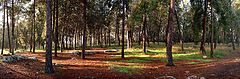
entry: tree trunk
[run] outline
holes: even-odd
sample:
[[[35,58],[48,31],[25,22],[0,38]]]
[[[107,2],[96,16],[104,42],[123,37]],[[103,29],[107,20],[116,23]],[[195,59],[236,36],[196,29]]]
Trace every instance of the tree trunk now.
[[[4,14],[3,17],[3,26],[2,39],[2,47],[1,54],[5,53],[2,51],[4,51],[4,47],[5,33],[5,20],[6,12],[5,14],[6,10],[5,11],[6,7],[6,1],[4,0],[3,7]]]
[[[166,52],[167,50],[166,54],[167,52],[167,58],[168,62],[166,66],[174,66],[174,65],[172,57],[172,40],[173,36],[172,38],[173,34],[172,32],[173,28],[173,24],[174,26],[173,22],[173,18],[174,14],[173,15],[174,10],[175,0],[170,0],[169,14],[168,19],[167,33],[166,36],[167,34],[166,39],[167,40],[166,44],[167,42],[166,47],[167,45]]]
[[[122,47],[121,58],[124,59],[124,45],[125,47],[124,43],[124,39],[125,25],[125,0],[122,0],[122,13],[123,11],[122,16]]]
[[[60,51],[63,52],[64,44],[64,35],[61,35],[61,44]]]
[[[143,52],[146,53],[147,52],[146,45],[146,21],[147,17],[146,12],[146,0],[144,3],[144,9],[143,22],[143,26],[142,31],[143,31],[142,35],[143,33],[142,38],[143,44],[142,42],[143,46],[142,44],[143,48]]]
[[[14,55],[14,51],[15,47],[14,44],[15,46],[14,42],[15,44],[15,36],[14,32],[15,26],[15,22],[14,15],[15,17],[14,12],[14,0],[12,0],[12,48],[11,52],[12,50],[12,55]]]
[[[234,34],[235,30],[232,29],[231,31],[232,33],[232,38],[230,39],[232,39],[231,43],[232,41],[232,46],[233,50],[237,49],[235,47],[235,32]]]
[[[8,38],[9,48],[10,53],[12,53],[12,48],[11,44],[12,46],[11,41],[10,31],[9,20],[9,11],[8,13],[9,9],[7,7],[7,14],[6,12],[7,16],[7,32],[8,36],[7,34]],[[8,6],[8,4],[5,5]]]
[[[87,27],[87,10],[86,12],[87,8],[87,0],[84,0],[84,10],[83,14],[84,18],[84,22],[83,35],[83,40],[82,53],[81,52],[82,56],[81,54],[82,57],[80,58],[85,59],[85,52],[87,41],[86,33]]]
[[[202,34],[201,45],[200,50],[202,53],[205,59],[206,52],[205,48],[206,34],[206,24],[207,14],[207,10],[208,0],[205,0],[204,6],[205,4],[204,9],[205,7],[204,12],[203,21],[202,19],[203,23],[202,21],[202,29],[203,27],[202,31],[203,30]]]
[[[47,6],[47,14],[46,12],[47,16],[46,18],[47,20],[47,29],[46,33],[47,35],[46,40],[47,38],[46,43],[47,46],[45,47],[47,48],[46,53],[46,60],[45,65],[46,63],[45,68],[45,73],[49,73],[47,74],[53,73],[52,57],[52,36],[51,38],[52,32],[51,33],[52,29],[51,25],[52,27],[51,19],[52,21],[51,17],[52,19],[51,14],[51,1],[50,0],[46,0]]]
[[[55,12],[56,16],[56,21],[55,34],[54,33],[55,37],[54,41],[55,40],[54,42],[55,46],[54,45],[55,49],[54,47],[55,51],[55,53],[54,54],[56,58],[57,56],[57,52],[59,44],[58,39],[59,39],[58,35],[59,37],[58,29],[59,31],[58,27],[59,29],[58,22],[58,18],[59,20],[58,16],[59,12],[58,7],[59,9],[58,4],[59,4],[58,0],[53,1],[55,2],[55,8],[56,14]]]
[[[213,46],[214,42],[213,39],[214,41],[214,33],[213,20],[213,11],[212,2],[214,1],[211,1],[211,36],[210,34],[211,38],[210,36],[211,41],[210,50],[211,48],[210,53],[210,57],[213,58],[214,48],[214,44]]]

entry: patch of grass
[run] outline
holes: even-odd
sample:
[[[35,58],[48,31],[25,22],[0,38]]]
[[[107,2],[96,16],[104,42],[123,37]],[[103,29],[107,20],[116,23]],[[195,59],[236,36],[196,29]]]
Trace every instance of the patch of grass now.
[[[161,61],[160,60],[160,58],[150,57],[140,57],[138,58],[137,58],[129,60],[122,60],[123,62],[132,63],[140,63],[149,62],[157,60]]]
[[[126,60],[123,62],[134,63],[138,63],[149,62],[146,60],[136,59],[132,59],[130,60]]]
[[[204,63],[209,63],[213,61],[209,59],[208,59],[200,59],[198,60]]]
[[[200,54],[194,53],[190,53],[188,54],[173,54],[173,58],[176,60],[193,60],[202,59],[202,56]]]
[[[115,65],[111,65],[110,68],[112,70],[123,73],[131,74],[135,74],[140,72],[141,68],[140,66],[127,66]]]
[[[231,51],[226,49],[225,50],[219,49],[220,50],[215,50],[214,53],[214,57],[218,58],[222,58],[226,56],[227,55],[229,55]]]
[[[199,62],[190,62],[186,64],[192,65],[199,64]]]

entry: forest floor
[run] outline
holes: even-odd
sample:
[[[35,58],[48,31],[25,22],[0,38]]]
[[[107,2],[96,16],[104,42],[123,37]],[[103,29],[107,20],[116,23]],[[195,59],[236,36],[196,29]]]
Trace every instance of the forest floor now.
[[[170,79],[172,78],[183,79],[189,78],[196,79],[204,78],[209,79],[240,79],[240,51],[232,51],[232,53],[222,58],[218,58],[208,59],[203,61],[197,60],[179,60],[174,62],[176,66],[172,67],[166,67],[165,64],[167,63],[162,60],[156,59],[151,59],[144,56],[140,58],[134,57],[128,57],[123,60],[119,57],[114,55],[118,55],[121,53],[104,53],[99,50],[96,54],[90,55],[87,56],[87,59],[83,60],[78,56],[71,53],[69,53],[73,51],[65,51],[65,53],[59,53],[57,57],[53,57],[53,60],[55,73],[48,75],[44,74],[45,60],[45,52],[39,52],[35,54],[27,52],[23,53],[17,53],[20,55],[31,57],[37,57],[39,61],[30,60],[26,60],[8,63],[0,62],[0,78],[7,78],[23,79],[21,78],[28,79],[33,79],[35,78],[40,79],[44,79],[48,78],[53,79],[77,79],[75,78],[84,79],[120,79],[118,78],[125,79],[166,79]]]

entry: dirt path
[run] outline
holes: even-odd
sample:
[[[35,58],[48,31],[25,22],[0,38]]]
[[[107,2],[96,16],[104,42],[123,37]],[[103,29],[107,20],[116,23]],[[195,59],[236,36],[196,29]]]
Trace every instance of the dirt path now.
[[[239,79],[240,77],[240,51],[235,51],[234,53],[228,56],[223,59],[220,59],[219,62],[212,63],[217,65],[213,68],[208,69],[206,72],[201,74],[201,76],[203,76],[209,79]]]
[[[58,64],[62,64],[62,67],[58,67],[54,66],[56,72],[52,75],[48,75],[44,74],[44,63],[45,59],[43,51],[42,53],[34,54],[30,53],[26,53],[20,54],[26,56],[32,56],[37,57],[40,61],[22,61],[10,63],[4,63],[0,62],[0,79],[11,78],[16,78],[33,79],[31,78],[40,79],[47,79],[51,78],[56,79],[74,79],[78,78],[83,79],[119,79],[117,78],[126,79],[130,79],[134,78],[143,79],[168,79],[168,77],[173,77],[179,79],[185,79],[188,77],[192,77],[198,79],[201,77],[208,79],[240,79],[240,52],[236,52],[222,59],[215,59],[210,63],[203,63],[195,64],[191,65],[186,63],[193,62],[191,61],[179,61],[175,62],[176,66],[174,67],[166,67],[164,62],[158,61],[147,62],[141,63],[130,63],[119,62],[120,58],[113,58],[109,55],[113,54],[102,54],[104,53],[87,56],[87,60],[82,60],[77,56],[75,56],[70,53],[63,53],[59,54],[59,57],[53,57],[53,63]],[[132,74],[122,73],[111,70],[111,64],[119,65],[130,66],[132,65],[142,67],[142,69],[138,71],[140,73]]]

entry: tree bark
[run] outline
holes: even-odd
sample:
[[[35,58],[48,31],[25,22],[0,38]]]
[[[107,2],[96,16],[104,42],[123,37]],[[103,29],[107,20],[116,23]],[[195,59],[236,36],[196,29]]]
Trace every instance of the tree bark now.
[[[168,19],[167,33],[166,36],[167,34],[166,39],[167,40],[166,44],[167,42],[166,47],[167,45],[166,52],[167,50],[166,54],[167,52],[167,58],[168,62],[166,66],[174,66],[173,60],[172,57],[172,40],[173,36],[172,38],[173,34],[172,32],[173,28],[173,20],[174,12],[173,14],[174,10],[175,0],[170,0],[169,14]]]
[[[214,42],[214,32],[213,19],[213,9],[212,2],[214,1],[211,0],[211,38],[210,36],[211,41],[210,50],[211,48],[210,53],[210,57],[213,58],[214,50],[214,44],[213,46]]]
[[[143,48],[143,52],[146,53],[147,52],[146,45],[146,22],[147,18],[146,11],[146,1],[144,0],[144,9],[143,22],[143,26],[142,31],[143,31],[142,35],[143,33],[142,38],[143,44],[142,42],[143,46],[142,44]]]
[[[235,30],[233,29],[231,29],[232,34],[232,38],[230,39],[232,39],[231,43],[232,41],[232,47],[234,51],[236,49],[235,44]]]
[[[54,53],[55,57],[57,57],[57,52],[59,44],[58,39],[59,39],[58,35],[59,37],[59,31],[58,33],[59,28],[58,21],[59,17],[58,19],[59,13],[58,7],[59,8],[58,4],[59,4],[58,0],[53,1],[55,2],[55,8],[56,14],[55,12],[56,16],[56,21],[55,34],[54,33],[55,37],[54,36],[55,40],[54,38],[55,42],[54,40],[55,47],[54,45],[55,49],[54,47],[55,51],[55,55]]]
[[[125,0],[122,0],[122,13],[123,11],[122,16],[122,47],[121,58],[124,59],[124,45],[125,47],[124,43],[124,39],[125,25]]]
[[[7,13],[6,11],[7,17],[7,35],[8,33],[7,37],[8,35],[8,39],[9,49],[10,53],[12,53],[12,48],[11,39],[10,32],[9,19],[9,9],[7,7]],[[5,5],[8,7],[8,4]]]
[[[87,25],[87,10],[86,12],[87,8],[87,0],[84,0],[84,9],[83,13],[84,21],[83,36],[83,42],[82,51],[81,55],[82,53],[81,58],[84,59],[85,59],[85,52],[87,41],[86,33]]]
[[[52,25],[51,21],[52,23],[51,19],[52,21],[51,17],[52,19],[51,15],[52,17],[51,12],[51,1],[50,0],[46,0],[47,8],[47,14],[46,12],[47,16],[46,18],[47,20],[47,29],[46,33],[47,35],[46,40],[47,38],[46,43],[46,49],[47,47],[46,54],[46,60],[45,65],[46,63],[45,68],[45,73],[49,74],[53,73],[52,57],[52,35],[51,37],[52,33],[51,30],[52,32]]]
[[[35,46],[36,48],[35,37],[36,37],[35,34],[35,29],[36,31],[35,26],[35,13],[36,1],[34,0],[33,11],[33,23],[32,21],[33,25],[33,53],[35,53]]]
[[[12,21],[12,24],[11,22],[12,26],[12,48],[11,52],[12,50],[12,55],[14,55],[15,45],[14,47],[15,43],[14,45],[15,41],[15,35],[14,31],[15,27],[15,20],[14,15],[15,17],[14,12],[14,0],[12,0],[12,19],[11,17]]]
[[[5,34],[5,22],[6,10],[5,11],[6,7],[6,1],[4,0],[3,7],[4,14],[3,17],[3,26],[2,39],[2,47],[1,54],[5,53],[3,52],[4,50],[4,46]]]
[[[203,30],[202,34],[201,45],[200,50],[202,53],[204,57],[206,54],[205,46],[206,36],[206,24],[207,14],[207,10],[208,0],[205,0],[204,5],[204,14],[203,18],[202,22],[203,20],[202,25],[202,32]]]

